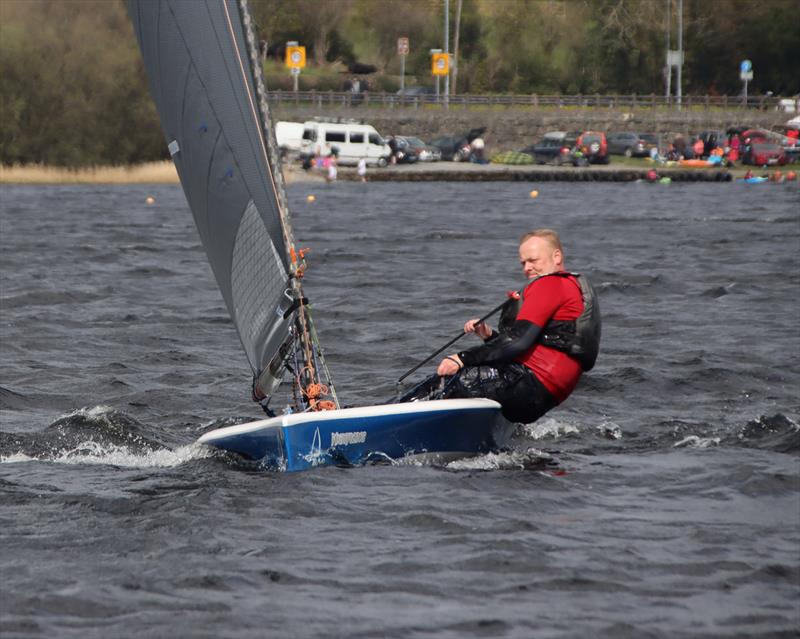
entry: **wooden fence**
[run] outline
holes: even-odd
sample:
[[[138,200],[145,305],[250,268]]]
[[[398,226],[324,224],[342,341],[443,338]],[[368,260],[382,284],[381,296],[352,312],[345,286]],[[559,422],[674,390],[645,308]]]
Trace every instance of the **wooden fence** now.
[[[399,95],[395,93],[375,92],[293,91],[269,91],[269,101],[275,104],[317,107],[419,108],[423,107],[484,108],[490,107],[509,108],[543,108],[564,109],[568,108],[651,109],[734,110],[738,109],[781,110],[788,113],[800,113],[800,97],[784,98],[777,96],[749,96],[746,101],[743,96],[684,95],[679,103],[676,98],[653,94],[647,95],[632,94],[604,95],[475,94],[452,95],[445,99],[444,95],[425,94],[411,95]]]

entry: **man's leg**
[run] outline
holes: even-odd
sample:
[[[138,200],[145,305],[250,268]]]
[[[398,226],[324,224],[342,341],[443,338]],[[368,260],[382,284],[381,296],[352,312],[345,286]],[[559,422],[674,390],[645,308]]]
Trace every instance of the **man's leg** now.
[[[556,400],[528,368],[515,362],[501,367],[469,367],[461,371],[458,379],[450,387],[445,397],[449,398],[462,397],[485,397],[501,403],[503,416],[511,422],[532,423],[558,404]]]

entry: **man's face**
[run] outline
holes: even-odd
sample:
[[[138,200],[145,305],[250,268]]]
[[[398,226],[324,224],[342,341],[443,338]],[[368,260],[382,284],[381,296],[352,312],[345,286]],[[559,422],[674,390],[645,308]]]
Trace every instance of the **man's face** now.
[[[532,279],[541,275],[561,270],[563,267],[563,258],[560,250],[551,246],[545,239],[538,237],[531,237],[519,246],[520,261],[525,275],[528,279]]]

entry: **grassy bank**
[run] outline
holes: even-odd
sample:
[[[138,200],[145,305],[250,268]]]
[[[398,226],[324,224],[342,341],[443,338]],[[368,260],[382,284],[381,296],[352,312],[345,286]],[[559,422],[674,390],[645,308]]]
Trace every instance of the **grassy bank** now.
[[[131,184],[178,183],[178,176],[172,161],[163,161],[131,166],[107,167],[99,167],[80,169],[73,169],[35,165],[5,167],[0,165],[0,183],[9,184]]]

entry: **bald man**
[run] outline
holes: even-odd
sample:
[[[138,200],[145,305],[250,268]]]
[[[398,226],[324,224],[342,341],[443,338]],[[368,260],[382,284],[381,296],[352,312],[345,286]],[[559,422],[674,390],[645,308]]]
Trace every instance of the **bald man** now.
[[[519,255],[523,271],[529,282],[517,304],[508,304],[501,318],[499,332],[473,318],[465,323],[464,332],[475,334],[484,341],[482,345],[445,357],[438,366],[437,375],[447,378],[458,375],[447,387],[446,397],[486,397],[500,402],[505,417],[513,422],[531,423],[565,400],[575,388],[582,373],[593,368],[599,349],[601,323],[599,307],[594,291],[585,276],[566,271],[562,246],[558,234],[550,229],[540,229],[524,234],[520,240]]]

